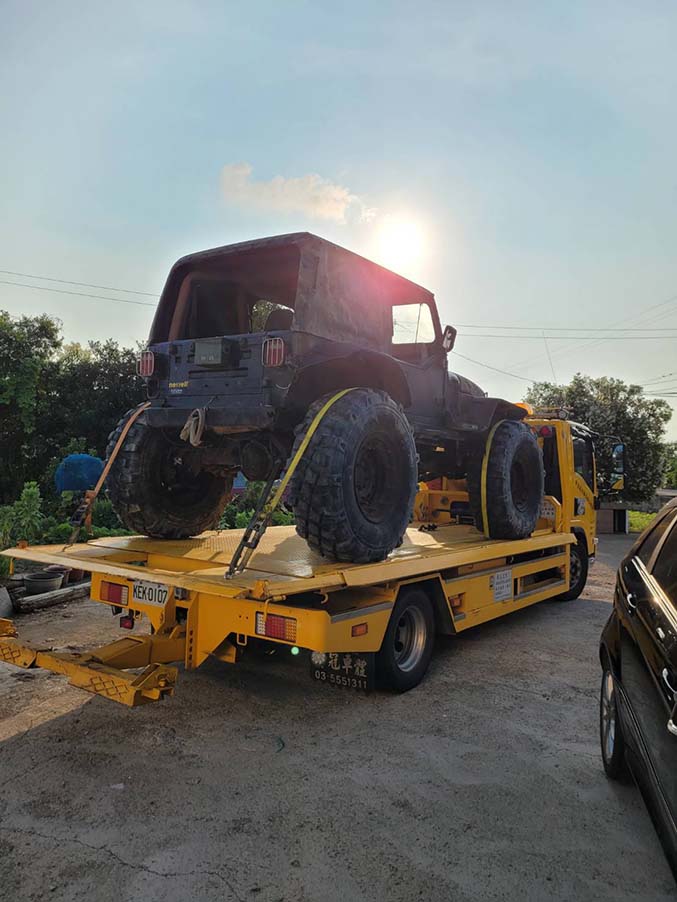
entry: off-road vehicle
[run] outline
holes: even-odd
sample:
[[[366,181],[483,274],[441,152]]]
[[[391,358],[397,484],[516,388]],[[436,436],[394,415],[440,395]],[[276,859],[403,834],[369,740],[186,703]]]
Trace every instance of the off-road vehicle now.
[[[322,405],[341,389],[351,389],[332,405],[320,423],[292,479],[288,498],[299,532],[317,552],[336,560],[362,562],[382,560],[400,543],[411,516],[418,479],[467,478],[471,505],[478,527],[494,538],[522,538],[534,531],[543,492],[543,466],[537,440],[524,422],[525,409],[501,399],[489,397],[471,381],[448,370],[447,357],[457,333],[450,325],[442,330],[432,293],[366,259],[309,233],[296,233],[208,250],[179,259],[169,274],[138,369],[146,380],[150,406],[133,425],[109,476],[108,489],[116,511],[129,529],[155,537],[184,538],[217,526],[238,469],[250,480],[268,479],[280,472]],[[110,452],[125,422],[125,417],[111,436]]]

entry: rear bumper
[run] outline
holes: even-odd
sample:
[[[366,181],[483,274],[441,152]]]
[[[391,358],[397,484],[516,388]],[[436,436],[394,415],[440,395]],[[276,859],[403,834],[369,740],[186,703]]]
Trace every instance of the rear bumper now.
[[[192,411],[198,408],[206,407],[206,428],[223,429],[230,429],[234,431],[257,431],[271,428],[275,418],[275,411],[272,406],[261,403],[249,402],[245,399],[232,398],[226,406],[212,407],[209,403],[210,399],[203,396],[181,398],[181,406],[151,406],[143,416],[146,424],[154,428],[164,428],[181,429]]]

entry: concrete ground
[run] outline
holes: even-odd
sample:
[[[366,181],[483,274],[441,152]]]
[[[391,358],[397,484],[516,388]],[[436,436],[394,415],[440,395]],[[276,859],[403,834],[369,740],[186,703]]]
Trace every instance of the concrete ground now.
[[[628,534],[617,534],[601,535],[600,540],[597,557],[597,561],[614,570],[617,570],[621,562],[630,550],[638,538],[638,533],[632,533]]]
[[[593,570],[587,596],[575,602],[548,602],[438,644],[429,676],[416,690],[402,696],[380,693],[365,697],[311,683],[304,660],[285,655],[233,666],[212,664],[180,677],[175,699],[131,711],[69,687],[61,676],[0,666],[0,895],[5,899],[171,902],[214,900],[313,902],[445,900],[674,900],[677,893],[654,830],[635,787],[608,783],[602,772],[597,744],[598,637],[609,612],[614,573],[599,563]],[[107,608],[87,602],[20,619],[22,637],[57,645],[105,640],[113,631]]]

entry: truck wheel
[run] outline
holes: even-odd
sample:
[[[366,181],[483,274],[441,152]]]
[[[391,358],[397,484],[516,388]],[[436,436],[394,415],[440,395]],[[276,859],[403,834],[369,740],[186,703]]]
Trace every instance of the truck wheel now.
[[[137,533],[158,538],[180,539],[196,535],[217,526],[232,487],[232,478],[225,479],[203,470],[197,472],[184,465],[181,447],[170,442],[162,432],[137,421],[131,428],[109,474],[107,481],[108,494],[115,510],[125,527]],[[110,435],[106,455],[110,455],[126,421],[133,411],[129,411]]]
[[[416,686],[423,678],[429,666],[432,655],[434,642],[434,617],[432,605],[429,597],[423,590],[414,588],[400,593],[391,615],[381,648],[376,657],[376,667],[379,680],[382,684],[399,692],[404,692]]]
[[[507,420],[498,424],[491,439],[486,476],[486,504],[487,530],[489,538],[506,539],[518,539],[530,536],[537,524],[544,488],[544,473],[542,455],[535,436],[526,424],[513,420]],[[469,467],[467,480],[470,504],[477,528],[481,531],[485,529],[481,490],[483,453],[475,455]]]
[[[368,389],[357,389],[349,392],[333,404],[319,424],[291,481],[290,502],[294,511],[297,531],[315,551],[336,561],[363,563],[381,561],[401,542],[412,513],[417,484],[417,458],[412,432],[402,411],[385,392]],[[314,403],[298,428],[294,451],[298,448],[314,417],[332,395],[328,395]]]
[[[587,550],[584,544],[580,540],[570,546],[570,587],[566,592],[557,597],[562,601],[574,600],[580,596],[586,584],[587,580],[589,565],[589,560]]]

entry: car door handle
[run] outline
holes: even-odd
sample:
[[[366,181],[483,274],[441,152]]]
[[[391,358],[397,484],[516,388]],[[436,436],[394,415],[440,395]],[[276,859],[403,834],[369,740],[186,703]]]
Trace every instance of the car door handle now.
[[[674,688],[670,681],[670,673],[667,668],[664,668],[661,675],[664,683],[672,694],[673,695],[673,699],[677,700],[677,689]]]
[[[666,635],[663,629],[660,626],[656,628],[656,634],[658,639],[662,642],[666,639]]]

